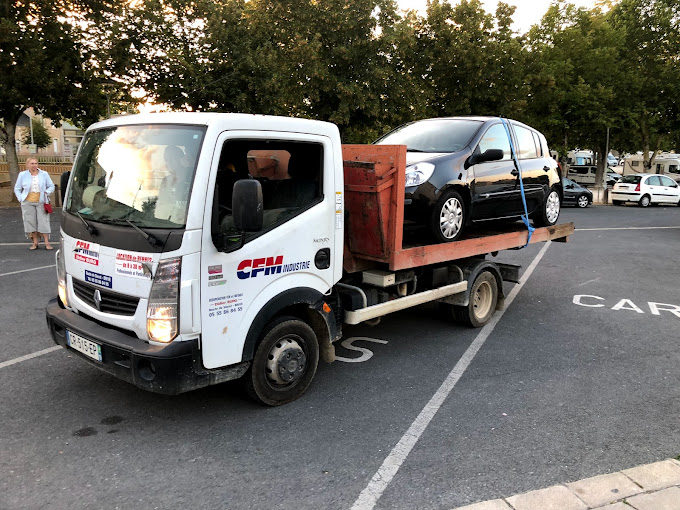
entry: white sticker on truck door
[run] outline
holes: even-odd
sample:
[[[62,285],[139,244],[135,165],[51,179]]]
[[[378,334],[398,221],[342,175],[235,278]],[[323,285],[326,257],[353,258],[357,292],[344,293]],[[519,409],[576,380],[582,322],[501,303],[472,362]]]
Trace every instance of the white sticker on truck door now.
[[[80,240],[76,240],[74,251],[74,259],[86,263],[97,266],[99,265],[99,259],[100,245]]]
[[[147,279],[151,278],[153,258],[150,254],[131,252],[120,250],[116,250],[115,269],[116,274],[130,277]]]

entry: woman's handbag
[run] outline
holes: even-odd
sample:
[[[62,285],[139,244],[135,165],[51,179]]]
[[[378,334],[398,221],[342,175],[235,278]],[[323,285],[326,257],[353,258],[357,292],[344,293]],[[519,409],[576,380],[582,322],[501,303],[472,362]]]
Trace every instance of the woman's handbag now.
[[[45,197],[44,208],[45,212],[49,214],[54,212],[53,211],[53,210],[49,200],[49,197],[47,193],[45,193]]]

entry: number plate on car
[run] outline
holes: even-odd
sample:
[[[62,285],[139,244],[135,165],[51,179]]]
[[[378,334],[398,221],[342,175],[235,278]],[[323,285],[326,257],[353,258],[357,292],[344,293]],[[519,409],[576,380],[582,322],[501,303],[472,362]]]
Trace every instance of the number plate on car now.
[[[74,349],[97,361],[102,362],[101,345],[100,345],[72,332],[67,330],[67,341],[69,346]]]

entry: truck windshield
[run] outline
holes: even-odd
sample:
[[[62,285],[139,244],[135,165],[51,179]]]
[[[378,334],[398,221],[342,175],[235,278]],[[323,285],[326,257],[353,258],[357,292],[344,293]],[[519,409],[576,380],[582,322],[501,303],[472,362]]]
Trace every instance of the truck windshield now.
[[[407,124],[398,128],[376,141],[375,144],[406,145],[408,151],[436,153],[450,153],[459,151],[466,147],[471,141],[476,132],[480,129],[483,123],[475,120],[461,119],[430,119]]]
[[[190,193],[205,128],[193,126],[157,125],[133,125],[112,127],[93,131],[87,134],[80,147],[65,208],[69,213],[78,214],[88,220],[103,222],[122,223],[129,221],[141,227],[178,228],[185,224]]]

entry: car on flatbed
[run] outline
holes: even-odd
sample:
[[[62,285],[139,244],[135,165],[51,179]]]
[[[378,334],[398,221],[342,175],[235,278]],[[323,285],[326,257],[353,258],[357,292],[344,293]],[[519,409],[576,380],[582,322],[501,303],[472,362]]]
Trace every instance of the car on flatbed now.
[[[379,145],[403,144],[407,146],[406,191],[405,219],[418,225],[428,227],[435,242],[456,241],[471,224],[490,220],[518,218],[527,212],[535,226],[549,226],[557,223],[563,191],[557,163],[551,156],[546,139],[539,131],[517,121],[495,117],[451,117],[420,120],[402,125],[374,142]]]

